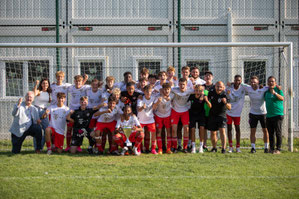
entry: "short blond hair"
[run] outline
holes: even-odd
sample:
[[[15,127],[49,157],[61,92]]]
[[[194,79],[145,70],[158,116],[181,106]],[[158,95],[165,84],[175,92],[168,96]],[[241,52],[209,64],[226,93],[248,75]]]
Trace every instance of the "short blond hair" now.
[[[56,77],[59,76],[65,76],[65,73],[62,71],[58,71],[55,73]]]
[[[175,68],[173,66],[169,66],[167,69],[167,72],[171,72],[169,71],[175,72]]]
[[[114,88],[112,91],[112,94],[117,95],[115,94],[120,94],[121,92],[122,91],[118,88]]]

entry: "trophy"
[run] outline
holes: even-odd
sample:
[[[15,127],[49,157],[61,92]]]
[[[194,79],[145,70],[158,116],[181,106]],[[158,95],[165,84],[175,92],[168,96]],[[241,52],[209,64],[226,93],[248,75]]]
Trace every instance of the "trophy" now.
[[[131,147],[132,145],[132,144],[129,140],[130,134],[131,136],[132,128],[133,127],[127,126],[123,127],[122,129],[127,138],[125,144],[127,147]]]

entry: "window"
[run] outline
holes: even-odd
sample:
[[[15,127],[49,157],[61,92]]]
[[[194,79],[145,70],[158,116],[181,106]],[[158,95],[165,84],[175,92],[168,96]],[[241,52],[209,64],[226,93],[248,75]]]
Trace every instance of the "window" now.
[[[101,81],[103,80],[103,62],[99,61],[81,61],[80,64],[81,73],[82,75],[87,74],[89,77],[87,82],[85,83],[90,84],[93,79],[97,79]]]
[[[149,73],[152,74],[158,74],[160,71],[161,65],[161,61],[153,60],[139,60],[138,65],[138,71],[140,71],[144,68],[145,68],[149,69]]]
[[[204,73],[207,71],[209,71],[209,62],[207,61],[201,61],[198,60],[194,61],[187,61],[187,66],[189,66],[191,70],[194,67],[198,67],[200,71],[200,78],[203,79],[204,77]]]
[[[265,85],[266,83],[266,61],[244,61],[244,81],[245,83],[250,84],[250,78],[253,76],[257,76],[259,79],[259,83]]]
[[[49,67],[50,65],[49,60],[34,60],[10,61],[6,60],[2,62],[5,66],[4,70],[5,76],[5,81],[2,86],[3,90],[5,91],[5,95],[3,96],[10,97],[15,97],[24,96],[25,92],[26,92],[33,89],[36,80],[40,80],[43,78],[49,78]],[[0,63],[1,65],[1,60]]]
[[[5,63],[6,77],[6,86],[5,84],[6,90],[6,96],[23,96],[23,62],[7,62]]]
[[[29,90],[33,90],[35,83],[36,80],[40,80],[43,78],[49,78],[49,61],[47,60],[29,60],[28,63],[28,78]]]

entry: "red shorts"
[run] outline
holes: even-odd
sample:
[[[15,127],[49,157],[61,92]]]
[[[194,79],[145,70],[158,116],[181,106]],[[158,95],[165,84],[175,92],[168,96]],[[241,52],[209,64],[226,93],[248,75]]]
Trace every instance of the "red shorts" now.
[[[180,119],[181,119],[182,124],[185,126],[185,125],[189,125],[189,111],[184,112],[180,113],[179,113],[172,109],[171,116],[171,124],[173,125],[177,125]]]
[[[55,146],[56,147],[60,149],[63,149],[64,141],[64,135],[62,135],[56,132],[54,128],[53,127],[49,127],[52,131],[53,142],[55,143],[53,143]]]
[[[74,125],[74,123],[72,122],[67,122],[67,127],[73,127]]]
[[[94,129],[95,128],[97,123],[97,119],[91,119],[89,126],[90,129]]]
[[[231,125],[234,121],[234,125],[240,125],[240,117],[232,117],[228,115],[226,115],[227,119],[227,124]]]
[[[114,132],[115,131],[116,121],[114,121],[109,123],[105,123],[97,122],[96,125],[96,131],[99,130],[100,132],[104,132],[104,129],[108,129],[110,132]]]
[[[149,132],[156,132],[156,130],[155,123],[150,123],[152,124],[140,124],[142,128],[147,127]]]
[[[162,117],[155,116],[155,121],[157,130],[158,129],[162,129],[163,127],[164,125],[165,127],[166,128],[171,128],[171,116],[164,118],[160,118]]]

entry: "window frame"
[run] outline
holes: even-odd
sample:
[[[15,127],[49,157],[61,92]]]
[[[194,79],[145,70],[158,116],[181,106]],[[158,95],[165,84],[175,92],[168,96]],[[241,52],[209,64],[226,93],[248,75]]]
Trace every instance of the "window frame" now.
[[[211,56],[185,56],[183,61],[184,61],[185,66],[187,66],[187,62],[190,61],[208,62],[209,71],[211,71],[214,75],[216,72],[213,66],[214,66],[213,64],[215,60],[215,57]],[[191,68],[189,69],[191,70]],[[190,72],[191,75],[191,71]]]
[[[102,62],[102,76],[103,80],[102,81],[106,80],[105,79],[109,74],[110,70],[108,66],[109,66],[109,58],[106,56],[75,56],[75,66],[78,66],[74,68],[75,75],[81,74],[81,62]]]
[[[21,97],[24,97],[26,91],[29,91],[29,74],[28,61],[32,61],[30,60],[37,61],[49,61],[49,79],[51,83],[54,81],[54,67],[53,62],[54,64],[54,58],[50,56],[43,56],[27,57],[29,56],[23,57],[20,56],[16,57],[0,57],[0,72],[1,76],[0,87],[0,99],[9,100],[17,100]],[[6,96],[6,63],[7,61],[14,62],[23,62],[23,92],[24,90],[23,96]]]
[[[159,61],[161,63],[160,66],[160,71],[164,71],[162,70],[166,68],[164,67],[167,66],[167,62],[165,57],[161,56],[134,56],[133,59],[133,61],[135,69],[133,69],[132,73],[133,79],[138,80],[139,78],[139,62],[144,61],[150,61],[148,62],[155,61]]]

